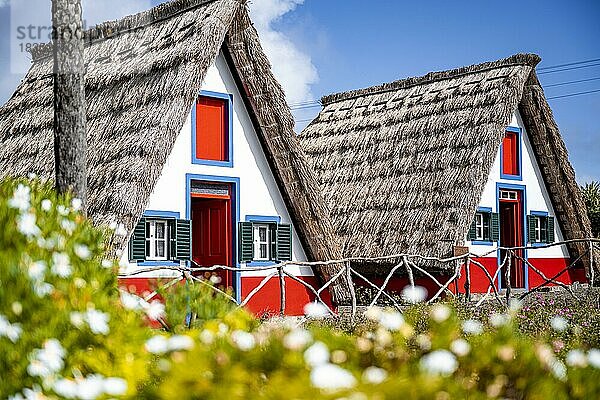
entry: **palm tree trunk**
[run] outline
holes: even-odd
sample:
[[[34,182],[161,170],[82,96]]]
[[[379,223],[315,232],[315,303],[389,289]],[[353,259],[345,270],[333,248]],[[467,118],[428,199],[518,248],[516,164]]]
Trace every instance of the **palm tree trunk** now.
[[[53,23],[54,57],[54,142],[56,185],[57,191],[62,194],[69,193],[83,201],[83,206],[85,211],[87,182],[86,127],[86,113],[84,83],[84,48],[81,0],[52,0],[52,19]]]

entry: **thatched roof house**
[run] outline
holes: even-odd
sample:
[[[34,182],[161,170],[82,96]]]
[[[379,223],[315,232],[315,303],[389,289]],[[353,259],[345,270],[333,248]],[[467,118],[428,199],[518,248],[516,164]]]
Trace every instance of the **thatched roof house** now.
[[[272,74],[269,62],[262,50],[257,33],[250,20],[245,0],[175,0],[118,21],[104,23],[85,32],[85,47],[88,157],[89,215],[98,225],[121,220],[131,232],[142,215],[167,159],[200,91],[208,69],[222,53],[234,78],[259,140],[308,258],[312,260],[338,259],[340,254],[318,186],[293,130],[294,122],[281,87]],[[26,176],[32,172],[45,179],[53,179],[53,83],[51,46],[42,46],[34,50],[32,67],[10,100],[0,108],[0,176]]]
[[[541,58],[530,54],[519,54],[505,59],[397,81],[373,87],[325,96],[322,100],[323,109],[301,134],[301,142],[319,179],[337,233],[343,244],[343,251],[346,256],[381,256],[407,252],[435,256],[450,255],[455,245],[463,245],[508,125],[516,109],[520,112],[558,220],[566,239],[590,237],[590,225],[565,146],[534,69]],[[574,256],[586,249],[575,245],[571,250]]]

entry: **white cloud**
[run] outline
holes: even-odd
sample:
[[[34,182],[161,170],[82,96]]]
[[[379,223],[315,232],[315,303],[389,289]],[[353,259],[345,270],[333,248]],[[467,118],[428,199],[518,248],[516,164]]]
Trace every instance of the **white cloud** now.
[[[306,101],[310,101],[314,99],[310,86],[318,82],[318,73],[309,55],[301,51],[288,37],[274,29],[273,24],[286,14],[295,10],[297,6],[303,4],[304,0],[254,0],[249,5],[252,19],[259,33],[262,45],[273,67],[273,72],[283,87],[286,94],[287,101],[291,104]]]

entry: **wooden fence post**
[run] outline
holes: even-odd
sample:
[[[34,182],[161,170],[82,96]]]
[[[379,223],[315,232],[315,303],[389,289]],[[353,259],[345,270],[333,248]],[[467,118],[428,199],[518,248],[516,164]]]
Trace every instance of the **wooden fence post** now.
[[[507,258],[507,263],[505,273],[506,295],[506,302],[507,306],[510,306],[511,284],[510,280],[511,276],[512,252],[511,250],[507,250],[508,257]]]
[[[352,315],[352,323],[356,322],[355,321],[356,314],[357,310],[357,301],[355,289],[353,280],[352,279],[351,269],[350,262],[346,262],[345,265],[346,273],[346,277],[349,284],[350,290],[351,299]]]
[[[278,269],[280,288],[280,316],[284,316],[285,315],[286,305],[286,286],[285,279],[283,271],[283,267],[279,266]]]
[[[465,262],[465,270],[466,278],[464,286],[466,297],[466,301],[469,303],[471,300],[471,285],[470,264],[470,256],[468,256]]]

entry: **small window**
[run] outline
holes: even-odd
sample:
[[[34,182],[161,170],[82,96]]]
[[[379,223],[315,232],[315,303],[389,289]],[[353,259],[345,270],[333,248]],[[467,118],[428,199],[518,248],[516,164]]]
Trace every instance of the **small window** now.
[[[230,161],[230,137],[229,132],[230,126],[229,109],[230,100],[225,98],[215,97],[200,95],[197,100],[195,105],[194,150],[194,160],[199,162],[206,161],[226,162]]]
[[[148,217],[142,217],[136,226],[131,237],[129,245],[129,260],[138,262],[153,261],[178,261],[191,259],[191,221],[187,220],[167,217],[162,218]]]
[[[239,256],[240,262],[278,262],[291,260],[292,256],[292,230],[291,225],[274,222],[239,222]]]
[[[164,260],[168,260],[168,246],[169,238],[167,222],[166,220],[151,220],[146,222],[146,259],[154,261]]]
[[[261,261],[266,261],[271,260],[271,253],[270,249],[272,241],[271,238],[272,234],[272,230],[270,225],[266,224],[255,224],[253,227],[254,258],[254,260]]]
[[[478,211],[475,215],[474,219],[469,230],[467,240],[483,242],[493,242],[499,240],[499,221],[498,214],[490,211]]]
[[[537,214],[533,215],[529,215],[528,218],[529,241],[534,244],[539,243],[543,244],[546,243],[553,243],[555,239],[554,230],[554,218],[546,215],[540,215]]]
[[[520,136],[518,132],[506,131],[505,134],[502,145],[502,161],[501,165],[502,171],[502,175],[513,176],[520,176],[520,163],[519,159],[520,155],[520,143],[519,145]]]
[[[505,200],[518,200],[518,195],[516,191],[502,190],[500,190],[500,199]]]

